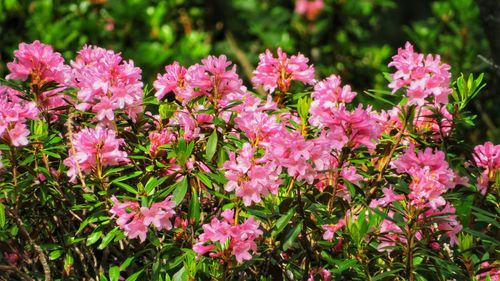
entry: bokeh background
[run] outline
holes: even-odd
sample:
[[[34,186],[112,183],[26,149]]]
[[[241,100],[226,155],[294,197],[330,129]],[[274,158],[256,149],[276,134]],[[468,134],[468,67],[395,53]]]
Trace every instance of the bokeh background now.
[[[0,75],[7,75],[6,63],[12,60],[12,53],[20,42],[30,42],[36,39],[52,45],[69,61],[84,44],[93,44],[118,51],[143,69],[144,82],[151,82],[164,66],[175,60],[184,65],[189,65],[210,54],[225,54],[239,66],[239,73],[247,83],[258,60],[258,54],[269,48],[281,47],[289,53],[301,52],[311,59],[317,70],[318,78],[334,73],[339,75],[359,93],[367,89],[388,89],[383,73],[389,71],[387,65],[392,55],[407,41],[411,41],[419,52],[438,53],[452,68],[454,79],[462,73],[485,73],[487,86],[483,92],[468,108],[476,116],[476,125],[461,129],[471,144],[489,140],[499,144],[500,102],[500,0],[421,0],[417,1],[395,0],[324,0],[324,6],[316,15],[310,16],[296,12],[296,0],[173,0],[158,1],[150,0],[92,0],[80,1],[48,0],[0,0]]]

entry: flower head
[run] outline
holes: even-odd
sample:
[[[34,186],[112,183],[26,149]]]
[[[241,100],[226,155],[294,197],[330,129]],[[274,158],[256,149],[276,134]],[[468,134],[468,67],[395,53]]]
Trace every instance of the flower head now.
[[[103,167],[123,164],[129,162],[126,152],[120,150],[120,146],[124,143],[124,140],[116,137],[115,131],[100,126],[93,128],[86,128],[73,135],[72,143],[74,147],[74,153],[70,148],[69,153],[69,157],[64,160],[64,163],[69,169],[67,173],[71,181],[75,181],[79,168],[83,173],[100,172]]]
[[[262,85],[266,91],[273,93],[277,87],[283,93],[288,92],[292,81],[301,81],[302,83],[312,85],[314,82],[314,68],[312,65],[308,65],[309,59],[301,54],[293,55],[289,58],[286,53],[283,52],[281,48],[277,48],[277,52],[278,58],[274,57],[270,50],[266,50],[266,52],[258,56],[260,60],[256,70],[253,72],[254,76],[252,79],[253,85]]]
[[[451,77],[450,66],[441,62],[439,54],[435,56],[429,55],[425,56],[421,54],[414,52],[413,47],[408,41],[403,49],[399,47],[397,55],[393,56],[392,61],[388,66],[395,67],[397,71],[392,74],[393,81],[388,85],[395,92],[401,88],[406,87],[407,95],[409,99],[409,104],[415,104],[422,105],[428,102],[438,104],[448,104],[448,96],[452,91],[449,85]],[[432,100],[427,100],[427,98],[432,98]]]
[[[79,89],[77,96],[79,101],[77,109],[84,111],[89,109],[96,113],[96,118],[100,121],[109,121],[114,120],[114,114],[116,110],[121,109],[133,120],[142,109],[141,105],[143,94],[141,78],[141,69],[134,66],[132,61],[123,61],[121,56],[109,50],[94,46],[84,46],[74,61],[71,62],[73,70],[72,75],[72,82],[73,86]]]

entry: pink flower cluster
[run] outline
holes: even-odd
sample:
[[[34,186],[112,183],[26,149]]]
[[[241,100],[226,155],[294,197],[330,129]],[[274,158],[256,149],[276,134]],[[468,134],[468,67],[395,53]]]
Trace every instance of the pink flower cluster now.
[[[414,235],[417,240],[421,240],[427,234],[430,238],[430,247],[434,249],[440,248],[436,240],[441,234],[445,234],[450,240],[450,245],[454,245],[458,243],[457,234],[461,231],[462,227],[455,214],[456,210],[448,203],[440,210],[432,209],[428,209],[418,216],[416,224],[417,223],[421,229],[426,227],[426,230],[419,230]],[[408,228],[402,228],[393,221],[385,218],[379,226],[380,237],[379,238],[380,242],[378,246],[378,251],[384,251],[391,252],[397,244],[407,244]],[[387,216],[393,219],[395,214],[393,211],[389,211]]]
[[[305,15],[305,17],[309,20],[314,20],[323,9],[324,7],[324,1],[322,0],[296,0],[295,12],[300,15]]]
[[[236,196],[242,198],[245,206],[249,206],[253,202],[257,203],[261,202],[261,196],[266,196],[270,193],[273,194],[277,194],[278,188],[282,181],[279,176],[279,171],[274,163],[261,158],[259,159],[254,157],[255,150],[249,143],[245,143],[236,157],[235,153],[231,153],[229,160],[224,163],[225,175],[228,181],[224,189],[229,192],[235,190]]]
[[[165,229],[168,230],[172,229],[172,224],[170,220],[175,214],[174,208],[175,202],[171,201],[171,196],[166,197],[162,202],[153,203],[150,208],[146,207],[140,207],[138,203],[133,201],[125,201],[124,203],[120,203],[116,197],[112,195],[113,206],[110,211],[112,218],[117,217],[117,225],[124,231],[128,238],[132,239],[139,238],[141,242],[144,242],[147,236],[148,228],[150,224],[153,224],[157,230]]]
[[[459,183],[463,183],[463,179],[450,169],[448,164],[445,159],[445,154],[441,151],[434,152],[431,148],[427,148],[423,151],[416,153],[413,144],[400,156],[395,160],[391,162],[391,166],[399,173],[408,173],[411,177],[412,181],[409,187],[410,191],[408,196],[411,200],[411,204],[421,209],[428,207],[435,209],[446,204],[446,202],[441,195],[450,189],[452,189]]]
[[[499,281],[500,279],[500,265],[496,262],[488,263],[490,262],[482,262],[480,265],[480,270],[484,271],[483,272],[476,275],[475,278],[479,281]]]
[[[119,109],[124,111],[134,121],[138,113],[142,112],[143,83],[141,81],[141,69],[135,66],[131,60],[127,61],[123,61],[120,54],[115,54],[113,51],[94,46],[85,46],[71,63],[72,69],[71,85],[79,90],[77,96],[79,102],[75,107],[82,111],[90,110],[95,113],[98,121],[105,122],[115,120],[115,111]]]
[[[191,100],[198,96],[206,96],[215,106],[220,107],[221,101],[227,99],[227,96],[233,93],[241,92],[242,82],[239,78],[236,72],[236,66],[223,55],[218,57],[209,56],[201,61],[201,64],[196,64],[191,66],[187,69],[175,62],[165,67],[166,73],[162,75],[158,74],[157,80],[153,83],[157,93],[154,95],[160,100],[168,93],[173,92],[178,100],[185,105]]]
[[[375,142],[379,137],[382,131],[380,119],[377,113],[371,111],[371,108],[363,109],[360,105],[352,111],[347,110],[346,104],[352,101],[357,94],[351,91],[350,85],[341,86],[341,79],[337,76],[333,75],[315,85],[312,95],[313,100],[309,110],[311,116],[308,121],[313,125],[321,129],[325,129],[328,135],[336,144],[336,149],[341,150],[345,145],[353,149],[363,145],[370,149],[375,148]]]
[[[38,108],[45,111],[50,111],[54,113],[54,109],[61,107],[66,105],[65,95],[60,92],[64,90],[69,81],[71,71],[69,66],[64,64],[64,59],[59,52],[54,52],[52,46],[44,44],[37,40],[30,44],[21,43],[18,50],[14,51],[14,58],[13,62],[8,63],[7,66],[11,73],[5,78],[9,79],[25,81],[30,79],[31,91],[35,96],[35,100]],[[49,82],[55,83],[55,88],[41,92],[41,89]]]
[[[39,113],[35,103],[22,100],[19,96],[21,93],[6,87],[0,85],[0,140],[2,140],[6,143],[18,147],[27,145],[30,132],[25,122],[30,119],[33,120],[37,119]]]
[[[245,260],[251,260],[252,258],[250,251],[254,254],[257,253],[257,247],[255,240],[264,233],[259,228],[259,222],[254,221],[253,217],[246,219],[240,225],[234,218],[234,210],[228,209],[221,213],[222,221],[217,218],[213,218],[210,223],[202,225],[203,233],[199,235],[197,242],[193,246],[193,250],[200,256],[210,252],[210,257],[217,257],[228,258],[229,254],[235,257],[237,262],[241,263]]]
[[[25,81],[30,78],[32,83],[37,85],[40,87],[49,82],[56,82],[61,85],[65,85],[68,81],[70,70],[69,66],[64,64],[64,59],[61,54],[53,50],[52,46],[44,44],[37,40],[30,44],[22,43],[19,44],[19,49],[14,52],[14,61],[7,64],[10,74],[5,77],[9,79]]]
[[[277,48],[277,58],[274,57],[270,50],[266,50],[265,54],[260,54],[259,57],[260,61],[255,71],[253,72],[254,76],[252,79],[253,84],[263,86],[265,91],[272,93],[277,88],[283,93],[288,92],[292,81],[301,81],[302,83],[311,85],[315,83],[314,76],[315,71],[312,65],[308,65],[309,59],[301,54],[293,55],[289,58],[286,53],[283,52],[281,48]]]
[[[422,54],[414,52],[413,46],[407,41],[404,49],[398,48],[398,54],[392,57],[392,62],[388,65],[398,70],[392,75],[393,80],[388,86],[393,89],[393,93],[406,86],[406,93],[409,99],[409,104],[423,105],[428,102],[435,104],[447,104],[449,95],[452,91],[449,85],[451,77],[450,66],[441,62],[440,55],[433,56],[429,54],[426,56]],[[425,100],[428,98],[433,98],[430,100]]]
[[[429,225],[430,234],[437,233],[443,233],[450,238],[450,244],[453,245],[457,243],[457,235],[462,227],[455,214],[455,208],[442,197],[445,192],[453,188],[458,184],[465,184],[466,180],[460,177],[450,169],[448,164],[445,159],[445,154],[440,151],[434,151],[430,148],[427,148],[423,151],[416,153],[413,144],[406,151],[395,160],[391,162],[391,166],[399,173],[407,173],[411,178],[411,182],[409,186],[408,202],[407,208],[414,208],[420,211],[417,222],[420,226]],[[407,230],[401,229],[397,224],[390,220],[386,219],[382,223],[380,227],[380,231],[382,235],[380,239],[379,250],[385,250],[390,251],[392,246],[398,241],[405,244],[407,239],[405,234]],[[385,188],[383,191],[384,197],[374,200],[370,203],[370,207],[374,208],[379,206],[386,207],[396,201],[406,201],[406,197],[402,195],[395,193],[393,189]],[[418,240],[422,239],[423,233],[418,231],[415,235]],[[388,216],[392,218],[394,215],[394,211],[389,211]]]
[[[126,152],[120,150],[120,146],[124,144],[124,140],[116,137],[116,132],[102,126],[98,126],[94,128],[86,128],[73,135],[72,144],[74,147],[74,152],[71,148],[68,152],[69,157],[64,160],[64,164],[69,168],[67,174],[70,178],[70,181],[74,181],[78,174],[78,169],[82,172],[88,174],[92,172],[97,173],[101,173],[103,167],[123,164],[129,162]]]
[[[495,145],[491,142],[487,142],[482,145],[478,145],[474,148],[474,152],[473,157],[476,166],[483,169],[483,171],[477,180],[477,186],[482,194],[484,195],[487,193],[489,182],[495,182],[500,172],[500,145]]]

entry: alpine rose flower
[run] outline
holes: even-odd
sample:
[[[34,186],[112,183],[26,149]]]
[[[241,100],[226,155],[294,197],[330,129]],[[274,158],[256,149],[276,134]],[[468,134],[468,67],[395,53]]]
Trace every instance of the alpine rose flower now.
[[[278,58],[274,57],[270,50],[266,50],[266,52],[259,55],[260,61],[255,71],[253,72],[254,76],[252,79],[253,85],[262,85],[265,91],[273,93],[277,87],[282,93],[288,92],[292,81],[301,81],[302,83],[311,85],[314,84],[314,75],[315,71],[313,65],[308,65],[309,59],[302,54],[292,55],[289,59],[286,53],[283,52],[281,48],[277,48],[277,52]]]
[[[415,52],[411,44],[407,42],[404,49],[398,48],[398,54],[392,57],[392,61],[388,66],[395,67],[397,71],[392,74],[393,81],[389,84],[389,88],[393,88],[393,93],[406,86],[406,93],[409,99],[409,105],[413,104],[422,105],[428,102],[436,104],[447,104],[449,95],[452,91],[449,85],[451,77],[450,66],[441,62],[439,54],[434,57],[430,54],[426,56]],[[425,100],[431,96],[433,100]]]
[[[408,173],[412,178],[410,185],[410,189],[409,198],[412,199],[411,203],[420,208],[428,206],[436,210],[438,206],[443,206],[446,202],[441,195],[450,189],[454,188],[457,183],[462,181],[457,174],[450,169],[448,164],[445,159],[445,154],[441,151],[433,151],[430,147],[416,153],[412,144],[402,155],[390,163],[394,167],[398,173]]]
[[[53,50],[52,46],[44,44],[37,40],[30,44],[22,43],[19,44],[19,49],[14,52],[14,60],[6,65],[11,73],[5,77],[6,79],[26,81],[31,76],[31,82],[41,88],[46,82],[56,82],[61,85],[66,85],[70,72],[70,67],[64,64],[64,59],[61,54]]]
[[[259,159],[254,158],[255,149],[251,147],[250,143],[245,143],[243,147],[236,157],[235,153],[231,153],[229,160],[224,163],[225,175],[228,180],[225,190],[229,192],[235,190],[237,196],[243,199],[245,206],[250,206],[253,202],[258,203],[262,201],[261,197],[266,197],[269,193],[273,194],[277,194],[279,185],[281,184],[281,180],[279,177],[279,171],[274,163],[268,162],[261,158]]]
[[[154,85],[157,92],[155,95],[160,101],[167,93],[173,92],[178,100],[182,102],[185,106],[189,101],[198,96],[207,96],[211,103],[218,107],[221,100],[225,99],[227,95],[234,93],[241,93],[242,81],[236,72],[236,66],[230,62],[224,54],[218,57],[209,56],[201,61],[201,64],[196,64],[191,66],[187,69],[175,62],[165,67],[166,73],[163,75],[158,75]]]
[[[264,233],[259,228],[259,222],[254,221],[253,217],[244,220],[243,224],[239,224],[234,219],[234,210],[228,209],[221,213],[222,221],[214,217],[209,224],[204,224],[202,227],[204,231],[198,238],[196,244],[193,245],[193,250],[200,256],[210,252],[210,256],[215,257],[221,256],[225,253],[229,253],[234,256],[237,262],[241,263],[245,260],[251,260],[253,255],[249,252],[257,253],[257,246],[254,240],[262,235]],[[224,247],[228,244],[228,248]]]
[[[308,20],[314,20],[323,9],[324,7],[324,1],[322,0],[296,0],[295,12],[300,15],[305,15]]]
[[[74,153],[71,148],[68,153],[69,157],[64,160],[64,165],[70,168],[66,174],[70,177],[70,181],[74,181],[78,174],[78,168],[84,173],[88,174],[92,172],[101,173],[104,167],[124,164],[129,162],[126,152],[120,150],[120,145],[124,144],[124,140],[116,137],[116,132],[98,125],[96,128],[86,128],[77,133],[73,137],[72,142],[75,149]]]
[[[18,50],[14,51],[14,58],[13,62],[8,63],[7,66],[11,73],[5,77],[8,79],[25,81],[30,78],[32,92],[35,94],[35,99],[37,106],[40,110],[47,111],[55,114],[54,109],[61,107],[66,105],[65,95],[60,92],[65,89],[69,81],[71,71],[69,66],[64,64],[64,59],[59,52],[54,52],[52,46],[44,44],[37,40],[30,44],[21,43]],[[55,88],[50,90],[42,91],[42,88],[49,83],[55,83]]]
[[[477,167],[484,169],[480,176],[478,177],[477,181],[477,185],[482,195],[486,194],[488,187],[489,182],[495,182],[498,174],[500,171],[500,145],[495,145],[491,142],[487,142],[482,145],[477,145],[474,149],[473,159]]]
[[[79,102],[76,107],[82,111],[90,110],[95,113],[98,121],[107,122],[114,120],[115,116],[115,111],[119,109],[123,110],[132,120],[136,119],[138,113],[142,111],[143,85],[141,81],[141,69],[134,66],[133,61],[123,61],[121,56],[109,50],[94,46],[84,46],[76,58],[71,64],[73,69],[72,74],[72,85],[79,89],[77,96]]]
[[[0,140],[4,140],[5,142],[17,147],[28,145],[28,137],[30,133],[26,124],[27,120],[34,120],[38,118],[38,114],[39,112],[34,102],[28,102],[19,98],[17,94],[18,92],[3,86],[0,86]]]
[[[340,230],[341,228],[345,226],[345,222],[346,223],[344,219],[340,219],[336,224],[332,224],[322,225],[322,229],[326,231],[325,232],[323,235],[323,239],[326,240],[332,240],[336,231]]]
[[[176,214],[173,208],[175,206],[175,202],[171,201],[171,196],[166,197],[162,202],[153,203],[150,208],[144,207],[139,207],[138,202],[128,201],[120,203],[116,197],[112,195],[113,206],[110,211],[112,218],[118,217],[116,223],[125,233],[131,240],[139,237],[140,241],[144,242],[146,238],[149,225],[153,224],[157,230],[165,229],[168,230],[172,229],[172,224],[170,219]]]

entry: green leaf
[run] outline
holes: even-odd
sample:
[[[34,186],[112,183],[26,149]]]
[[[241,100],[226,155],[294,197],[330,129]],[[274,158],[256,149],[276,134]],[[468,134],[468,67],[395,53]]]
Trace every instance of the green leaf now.
[[[49,259],[51,260],[55,260],[62,256],[63,252],[62,250],[58,249],[59,250],[52,251],[49,255]]]
[[[182,281],[187,280],[187,273],[185,267],[182,267],[179,271],[174,274],[173,279],[175,281]]]
[[[128,257],[120,266],[120,271],[124,271],[132,262],[134,259],[134,257],[132,256],[130,257]]]
[[[109,275],[110,281],[118,281],[120,276],[120,268],[118,266],[114,266],[109,269]]]
[[[276,237],[279,233],[283,231],[283,230],[288,224],[291,219],[295,214],[295,208],[291,208],[293,209],[288,210],[288,212],[280,217],[277,221],[275,227],[271,233],[272,237]]]
[[[380,274],[374,276],[371,280],[374,281],[380,280],[387,277],[392,276],[394,276],[394,274],[402,270],[403,269],[396,269],[394,270],[386,271]]]
[[[106,235],[102,240],[102,241],[98,247],[98,249],[102,250],[102,249],[106,248],[109,243],[114,239],[116,235],[119,231],[119,229],[120,228],[116,227],[108,233]]]
[[[141,269],[140,271],[134,273],[128,277],[125,281],[133,281],[137,280],[137,278],[141,275],[144,270],[145,269]]]
[[[100,238],[102,234],[102,230],[98,228],[87,237],[87,240],[86,245],[89,246],[95,244]]]
[[[6,223],[5,207],[0,201],[0,228],[3,228],[4,227]]]
[[[298,224],[293,228],[292,229],[285,238],[284,241],[283,245],[283,249],[286,251],[293,245],[296,239],[302,230],[303,227],[303,223],[301,222]]]
[[[192,220],[197,224],[199,223],[200,219],[200,215],[201,211],[199,198],[198,197],[198,193],[195,187],[192,187],[191,192],[191,199],[189,207],[189,218],[191,222]]]
[[[218,139],[217,130],[215,129],[209,137],[207,143],[206,147],[205,158],[210,162],[212,159],[215,153],[216,152]]]
[[[179,182],[175,184],[175,190],[173,191],[172,200],[173,201],[176,203],[176,206],[180,204],[184,198],[186,194],[188,186],[187,177],[188,176],[184,176],[184,178]]]

